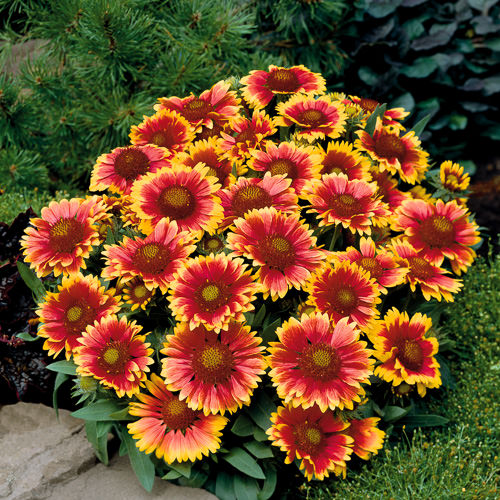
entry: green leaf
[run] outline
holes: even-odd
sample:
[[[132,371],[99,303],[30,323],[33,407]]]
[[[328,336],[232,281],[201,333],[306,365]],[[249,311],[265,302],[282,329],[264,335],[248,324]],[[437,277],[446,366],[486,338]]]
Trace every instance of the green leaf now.
[[[105,244],[106,245],[112,245],[116,243],[112,228],[108,228],[106,235]]]
[[[270,458],[274,456],[271,447],[256,441],[249,441],[251,442],[244,443],[244,447],[257,458],[262,459],[266,458]]]
[[[475,174],[477,170],[477,166],[476,165],[473,161],[469,160],[462,160],[458,162],[460,166],[463,166],[464,170],[464,172],[469,174],[471,176]],[[500,140],[500,135],[499,138]]]
[[[18,260],[17,265],[18,270],[21,277],[27,286],[31,289],[35,296],[37,302],[43,302],[46,292],[45,288],[41,280],[37,277],[36,273],[32,270],[25,264]]]
[[[365,128],[364,130],[372,137],[377,123],[377,119],[383,117],[386,110],[387,105],[385,104],[377,105],[377,106],[366,122]]]
[[[406,415],[410,411],[411,407],[409,407],[406,409],[396,406],[386,406],[383,411],[384,411],[384,421],[388,423],[394,422],[400,419]]]
[[[53,400],[53,406],[55,410],[57,418],[58,418],[58,404],[57,395],[59,387],[67,380],[70,379],[68,375],[64,373],[57,373],[54,384],[53,395],[52,402]]]
[[[440,415],[428,414],[430,415],[417,415],[407,416],[399,422],[400,425],[404,425],[407,427],[424,427],[439,426],[444,425],[450,420]]]
[[[167,480],[172,480],[177,479],[183,475],[179,473],[176,471],[172,470],[163,476],[162,475],[162,479]]]
[[[500,52],[500,38],[498,38],[489,40],[483,42],[486,47],[494,51],[499,52]]]
[[[500,128],[499,124],[494,126],[490,127],[484,131],[481,135],[484,135],[494,140],[500,140]]]
[[[257,313],[254,318],[252,324],[253,327],[257,327],[261,325],[262,325],[264,319],[266,314],[266,308],[265,304],[262,304],[262,305]]]
[[[430,57],[423,57],[417,59],[407,66],[405,66],[400,69],[400,72],[410,78],[426,78],[438,68],[438,64],[434,58]]]
[[[177,472],[186,478],[189,479],[191,475],[191,470],[192,464],[190,463],[182,463],[176,462],[169,464],[169,468],[170,467]]]
[[[233,478],[235,477],[224,472],[219,472],[217,476],[216,483],[215,493],[218,499],[223,500],[234,500],[234,483]]]
[[[268,343],[271,341],[276,341],[277,339],[276,333],[276,329],[280,326],[282,321],[279,318],[265,328],[263,329],[262,334],[261,336],[264,342],[264,343]]]
[[[179,477],[179,484],[184,486],[188,486],[194,488],[201,488],[205,483],[208,479],[208,475],[198,470],[193,470],[190,478],[188,479],[184,477]]]
[[[125,442],[131,465],[142,486],[149,492],[151,491],[154,483],[155,475],[155,467],[149,456],[139,450],[135,445],[135,441],[129,433],[124,429],[120,434],[123,442]]]
[[[34,337],[27,332],[21,332],[17,334],[16,337],[21,339],[27,342],[32,342],[40,339],[38,338],[40,337],[36,336]]]
[[[465,129],[467,125],[468,119],[466,116],[453,113],[450,117],[450,121],[449,125],[452,130],[463,130]]]
[[[228,454],[222,455],[222,458],[229,463],[238,470],[251,477],[258,479],[265,479],[265,476],[261,468],[254,458],[245,451],[243,449],[235,447],[236,448],[232,448]]]
[[[76,418],[80,418],[85,420],[102,421],[111,419],[111,414],[119,411],[123,409],[123,406],[112,400],[102,399],[71,413],[72,416]]]
[[[61,360],[50,364],[46,366],[47,369],[53,371],[60,373],[64,373],[66,374],[76,376],[76,370],[77,366],[73,362],[65,360]]]
[[[367,12],[372,16],[376,18],[381,18],[386,16],[394,12],[401,4],[404,0],[369,0],[367,7]]]
[[[109,415],[110,420],[127,421],[132,421],[135,419],[129,414],[128,410],[128,406],[124,408]]]
[[[256,428],[253,434],[254,439],[259,442],[263,442],[268,440],[269,438],[267,434],[261,429],[260,428]]]
[[[407,111],[413,111],[413,110],[415,106],[415,101],[413,97],[410,93],[406,92],[408,93],[403,94],[397,98],[391,103],[391,107],[402,107]]]
[[[261,391],[252,397],[252,402],[250,406],[247,411],[256,424],[263,430],[265,431],[271,427],[270,416],[271,418],[271,413],[276,412],[276,406],[272,400],[264,391]]]
[[[427,115],[418,122],[416,123],[412,129],[417,137],[421,135],[425,128],[431,117],[431,115]]]
[[[233,480],[234,482],[234,493],[237,500],[255,500],[258,498],[258,494],[260,490],[258,483],[255,479],[245,476],[235,475]]]
[[[266,469],[266,480],[265,480],[261,491],[258,496],[258,500],[267,500],[272,497],[276,487],[277,481],[277,474],[275,468]]]
[[[110,431],[112,426],[112,422],[105,422],[87,421],[85,424],[85,428],[88,440],[92,445],[95,451],[97,458],[102,462],[107,465],[109,461],[108,454],[108,434]]]
[[[359,68],[358,73],[359,78],[366,84],[370,86],[376,86],[380,77],[378,77],[380,76],[368,67],[362,66],[364,67]]]
[[[232,433],[238,436],[249,436],[253,434],[254,430],[254,425],[250,419],[244,415],[239,415],[232,427],[231,430]]]

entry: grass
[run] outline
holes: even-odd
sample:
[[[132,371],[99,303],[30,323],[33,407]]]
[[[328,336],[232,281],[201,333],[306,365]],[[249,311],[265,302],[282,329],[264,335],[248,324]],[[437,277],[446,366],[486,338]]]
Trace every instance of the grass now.
[[[455,348],[447,356],[455,383],[454,388],[442,389],[430,404],[434,411],[450,419],[448,426],[442,430],[416,431],[410,436],[404,434],[403,441],[387,447],[358,471],[350,471],[346,480],[334,479],[324,483],[313,483],[306,487],[305,494],[309,500],[332,499],[392,499],[396,500],[453,499],[498,499],[498,483],[500,461],[497,455],[500,431],[499,389],[498,378],[500,371],[500,348],[498,336],[500,331],[500,312],[498,306],[500,283],[500,256],[488,263],[480,258],[464,278],[465,287],[454,303],[447,306],[441,328],[449,339],[455,340]]]

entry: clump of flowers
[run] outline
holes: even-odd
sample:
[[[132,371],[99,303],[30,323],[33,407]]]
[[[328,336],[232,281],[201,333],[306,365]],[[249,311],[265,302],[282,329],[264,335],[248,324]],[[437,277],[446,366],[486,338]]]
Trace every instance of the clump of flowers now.
[[[131,143],[100,155],[91,176],[92,197],[52,202],[32,224],[21,241],[26,261],[49,288],[38,309],[39,333],[49,354],[62,360],[52,367],[95,382],[83,408],[74,414],[95,423],[87,430],[99,456],[107,456],[105,434],[112,429],[120,438],[146,488],[154,471],[169,479],[188,480],[194,467],[198,483],[222,495],[242,484],[258,493],[272,495],[278,469],[295,461],[308,480],[347,475],[349,461],[368,459],[382,448],[388,424],[410,425],[419,406],[412,403],[441,385],[439,333],[431,318],[443,299],[450,302],[463,284],[458,277],[472,264],[480,237],[466,204],[468,177],[461,166],[444,161],[439,171],[430,171],[429,154],[422,148],[418,130],[406,130],[401,121],[409,114],[400,108],[388,110],[371,99],[326,92],[324,78],[302,66],[283,68],[271,65],[268,71],[253,71],[231,89],[229,82],[220,82],[198,96],[160,98],[153,114],[131,129]],[[445,197],[436,196],[436,178]]]

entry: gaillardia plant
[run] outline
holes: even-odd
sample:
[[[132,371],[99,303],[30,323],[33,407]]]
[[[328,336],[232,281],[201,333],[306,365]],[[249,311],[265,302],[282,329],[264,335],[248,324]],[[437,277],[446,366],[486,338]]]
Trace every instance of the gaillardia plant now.
[[[100,155],[91,176],[91,197],[53,202],[32,223],[22,240],[25,259],[34,271],[29,283],[40,286],[36,276],[45,277],[46,296],[38,303],[39,333],[49,354],[61,357],[50,368],[59,372],[58,387],[69,374],[77,376],[75,393],[84,405],[73,414],[86,420],[87,434],[100,459],[107,462],[107,433],[117,435],[143,485],[149,490],[155,474],[182,483],[205,487],[222,498],[270,498],[275,490],[298,486],[302,480],[346,475],[350,462],[367,459],[381,449],[387,434],[423,421],[443,423],[445,418],[426,414],[425,393],[442,385],[443,339],[436,324],[441,299],[451,302],[463,283],[453,275],[465,272],[474,259],[480,233],[467,208],[467,178],[460,166],[445,161],[439,170],[430,170],[429,156],[420,145],[421,124],[407,131],[401,121],[409,114],[400,108],[386,110],[386,105],[362,106],[371,99],[326,92],[323,78],[302,66],[283,68],[271,65],[268,71],[254,71],[238,83],[220,82],[198,96],[160,98],[153,114],[131,129],[131,143]],[[284,464],[297,464],[292,483],[279,481]],[[436,192],[447,192],[444,200]]]

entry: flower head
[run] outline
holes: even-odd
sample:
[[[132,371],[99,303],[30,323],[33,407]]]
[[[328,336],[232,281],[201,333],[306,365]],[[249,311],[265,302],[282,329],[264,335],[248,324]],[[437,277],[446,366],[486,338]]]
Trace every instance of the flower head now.
[[[74,358],[77,365],[77,373],[83,376],[93,376],[97,379],[106,387],[115,389],[118,396],[122,397],[126,394],[129,398],[138,393],[142,382],[146,380],[146,374],[149,370],[148,366],[155,362],[150,356],[154,352],[145,341],[146,335],[138,335],[142,328],[134,321],[128,322],[124,316],[120,319],[113,315],[109,315],[97,321],[85,331],[79,339],[80,347],[76,350]]]
[[[373,454],[377,454],[380,449],[382,449],[385,435],[385,432],[377,428],[377,424],[381,419],[372,417],[371,418],[359,419],[353,419],[349,421],[349,426],[344,432],[354,439],[353,448],[353,452],[361,458],[367,461]]]
[[[306,140],[312,142],[317,139],[323,139],[327,137],[334,139],[338,137],[345,131],[346,116],[343,104],[339,101],[333,101],[327,96],[322,96],[316,99],[312,97],[299,94],[285,102],[278,104],[277,111],[279,115],[276,119],[277,126],[284,126],[288,127],[295,123],[298,127],[298,137]]]
[[[71,357],[76,348],[80,346],[78,340],[89,325],[93,325],[94,321],[119,311],[119,299],[115,297],[113,289],[105,290],[98,278],[90,275],[84,276],[80,273],[68,277],[64,276],[57,292],[48,292],[43,303],[39,307],[37,313],[42,324],[38,331],[38,335],[46,339],[43,346],[52,355],[57,356],[64,348],[67,360]]]
[[[129,408],[130,415],[141,417],[137,421],[127,424],[129,432],[136,441],[136,447],[147,454],[154,452],[157,458],[162,458],[169,464],[175,461],[180,462],[200,460],[211,453],[215,453],[220,447],[221,432],[229,420],[221,415],[205,415],[200,411],[195,411],[189,408],[185,401],[181,401],[178,396],[167,390],[165,383],[160,377],[152,372],[150,380],[146,380],[145,384],[150,394],[140,393],[136,395],[140,402],[131,402]]]
[[[199,164],[193,168],[180,164],[176,164],[171,168],[166,168],[145,176],[134,184],[131,195],[133,202],[132,209],[142,221],[140,227],[147,235],[164,217],[177,222],[180,230],[195,232],[203,231],[214,232],[222,218],[223,211],[220,206],[219,199],[215,194],[220,188],[216,178],[208,175],[209,167]]]
[[[190,331],[188,323],[177,324],[174,335],[168,336],[162,352],[166,357],[162,359],[163,367],[162,374],[169,390],[180,391],[179,398],[186,401],[189,407],[195,410],[203,410],[205,414],[216,413],[233,413],[244,405],[248,405],[253,391],[261,380],[260,375],[264,374],[266,363],[262,354],[261,339],[251,332],[249,327],[237,322],[229,322],[227,330],[224,330],[218,335],[201,325]]]
[[[175,273],[183,266],[188,256],[195,250],[196,246],[191,244],[190,237],[187,232],[179,232],[177,222],[163,219],[157,225],[152,233],[144,239],[138,237],[131,239],[125,236],[119,245],[106,245],[103,254],[107,259],[106,266],[102,272],[102,276],[107,279],[120,278],[122,282],[127,282],[139,276],[146,288],[151,291],[157,286],[165,294]]]
[[[300,289],[312,272],[325,257],[324,253],[315,247],[316,238],[312,237],[312,231],[299,218],[298,214],[286,215],[272,207],[249,211],[243,218],[236,219],[234,231],[228,234],[228,245],[233,251],[233,255],[246,257],[253,261],[254,266],[258,266],[257,279],[261,283],[265,299],[269,294],[275,300],[279,297],[283,298],[291,286]]]
[[[285,463],[292,463],[296,458],[302,461],[300,467],[304,472],[308,480],[315,478],[321,480],[329,476],[329,472],[340,473],[346,466],[346,461],[351,458],[353,438],[342,432],[347,428],[348,424],[330,410],[323,412],[316,406],[306,409],[299,407],[294,408],[291,404],[278,407],[277,412],[271,415],[272,427],[266,431],[273,445],[278,447],[286,453]]]
[[[453,192],[462,191],[466,190],[469,186],[470,182],[470,175],[464,172],[464,167],[450,161],[446,161],[440,164],[440,179],[443,187]]]
[[[202,323],[208,329],[218,332],[222,329],[227,331],[229,320],[244,321],[243,313],[254,309],[252,302],[258,289],[245,265],[241,259],[232,259],[223,254],[201,256],[188,260],[171,283],[170,294],[168,298],[175,320],[189,322],[191,330]]]
[[[90,254],[94,246],[99,245],[100,241],[95,223],[108,216],[106,204],[97,196],[84,200],[78,199],[55,201],[50,202],[49,206],[42,209],[40,218],[31,219],[32,226],[27,228],[24,235],[21,239],[21,246],[24,250],[25,261],[30,263],[39,277],[45,276],[53,272],[55,276],[62,274],[68,275],[75,274],[82,268],[86,268],[85,260]]]
[[[314,73],[302,65],[287,68],[270,65],[268,71],[258,70],[251,71],[249,75],[241,79],[241,83],[243,86],[242,92],[243,96],[249,105],[257,109],[265,107],[272,99],[276,94],[287,95],[295,94],[301,92],[306,92],[310,94],[321,94],[326,90],[324,78],[320,74]]]
[[[417,385],[418,392],[423,398],[427,388],[438,388],[441,384],[439,365],[434,356],[438,351],[438,341],[433,337],[425,337],[431,326],[432,322],[430,318],[417,312],[410,318],[406,312],[399,312],[396,308],[392,308],[386,314],[383,320],[374,322],[371,329],[367,332],[369,338],[374,345],[374,355],[381,363],[375,370],[375,374],[387,382],[391,382],[395,387],[404,382],[409,385]]]
[[[144,281],[141,277],[136,277],[124,283],[120,283],[120,290],[124,303],[129,304],[132,311],[140,308],[144,311],[152,299],[155,293],[155,288],[149,290]]]
[[[269,363],[272,369],[270,375],[280,397],[286,403],[291,402],[294,407],[299,406],[307,408],[317,404],[324,413],[327,409],[344,408],[353,409],[353,402],[358,402],[365,393],[360,384],[369,382],[373,362],[369,357],[370,352],[366,348],[366,342],[359,341],[359,331],[355,329],[355,323],[349,323],[347,318],[342,319],[333,327],[327,314],[314,313],[309,316],[302,315],[300,322],[293,318],[285,322],[277,331],[279,342],[271,342]]]
[[[163,167],[169,166],[168,157],[171,156],[168,150],[149,144],[147,145],[122,147],[116,148],[110,153],[99,156],[92,172],[89,189],[92,191],[100,191],[108,189],[112,192],[128,195],[135,180],[150,172],[154,172]]]
[[[369,172],[370,163],[360,152],[355,149],[351,143],[345,142],[329,141],[326,152],[322,147],[318,146],[321,156],[321,167],[320,174],[341,173],[346,174],[349,180],[358,179],[366,181],[371,181],[371,176]]]

